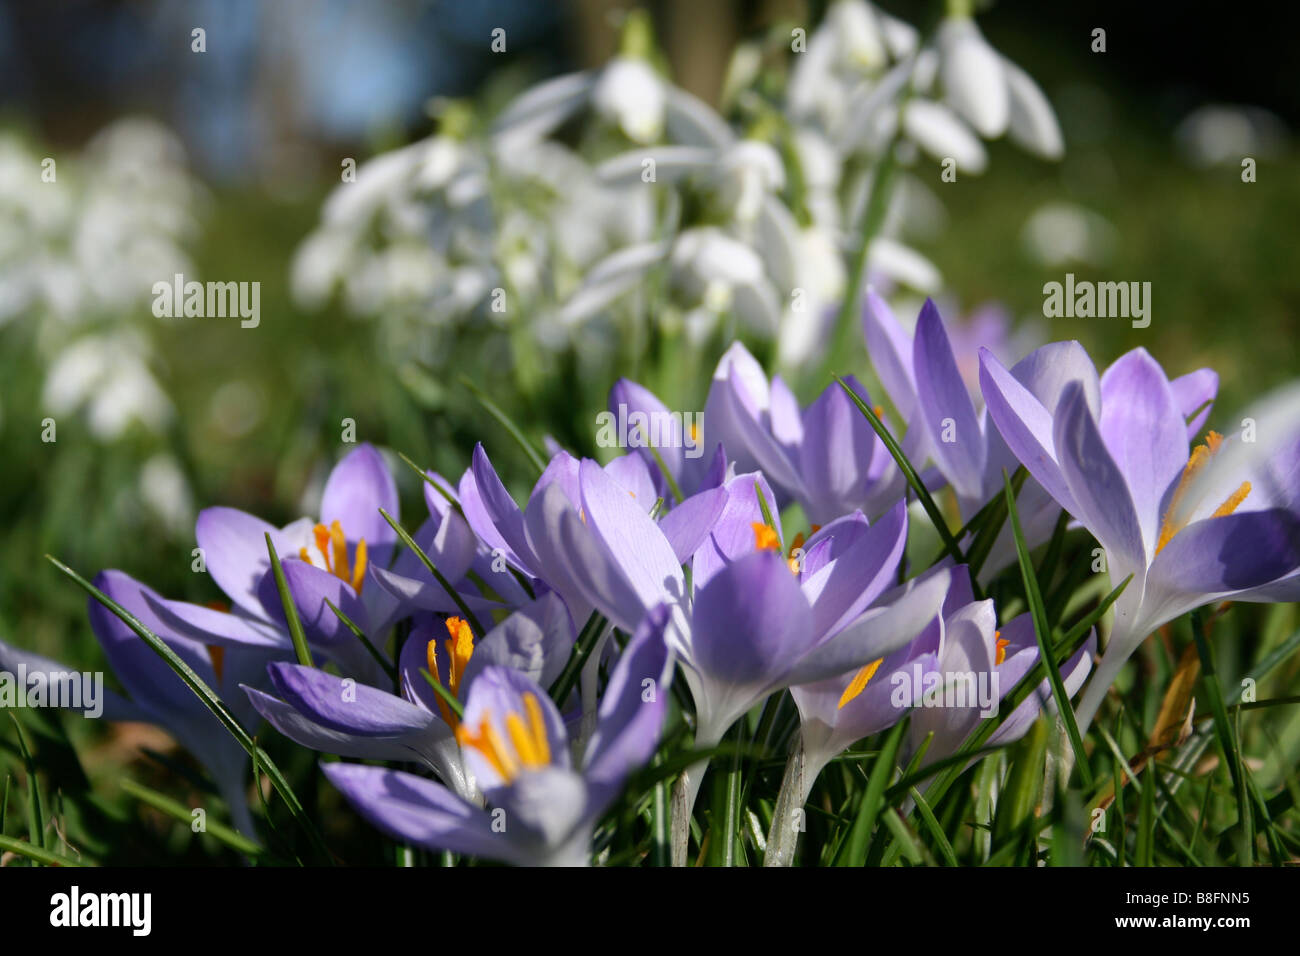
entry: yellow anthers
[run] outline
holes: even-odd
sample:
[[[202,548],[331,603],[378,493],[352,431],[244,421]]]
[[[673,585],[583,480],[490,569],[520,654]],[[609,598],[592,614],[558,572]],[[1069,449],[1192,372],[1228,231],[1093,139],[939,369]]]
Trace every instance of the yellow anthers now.
[[[523,696],[525,716],[512,711],[504,715],[509,744],[501,736],[492,723],[489,715],[485,713],[475,730],[463,724],[456,729],[456,738],[461,747],[477,750],[507,783],[515,779],[522,768],[538,768],[550,765],[551,751],[545,723],[544,713],[536,695],[527,692]]]
[[[884,414],[884,410],[882,406],[878,405],[874,405],[872,408],[873,413],[878,419],[882,419]]]
[[[836,708],[841,709],[863,692],[867,685],[883,662],[883,657],[867,664],[857,672],[843,693]]]
[[[1191,515],[1181,513],[1181,506],[1187,490],[1193,480],[1222,446],[1223,438],[1219,433],[1211,431],[1206,434],[1205,443],[1194,448],[1171,498],[1169,507],[1162,520],[1155,553],[1158,555],[1174,536],[1187,525]],[[1250,493],[1251,484],[1246,480],[1212,513],[1211,517],[1221,517],[1232,514]]]
[[[467,623],[459,617],[451,617],[446,622],[449,638],[443,642],[448,659],[445,687],[454,697],[458,697],[460,687],[466,668],[474,650],[473,632]],[[437,639],[432,639],[427,643],[426,654],[429,672],[436,677],[440,674],[437,662]],[[458,728],[459,720],[446,702],[439,696],[436,703],[445,722],[454,729]]]
[[[1232,514],[1248,495],[1252,487],[1250,481],[1245,481],[1213,512],[1212,517],[1222,517]]]
[[[324,570],[352,586],[359,594],[362,590],[368,563],[367,545],[364,538],[359,540],[355,550],[354,562],[349,562],[346,538],[339,520],[334,520],[328,528],[320,522],[313,527],[314,543],[324,562]],[[299,558],[309,564],[315,564],[306,546],[299,549]]]
[[[755,547],[759,550],[771,550],[779,552],[781,547],[779,538],[774,528],[762,522],[751,522],[755,537]]]
[[[1001,631],[995,631],[995,658],[994,662],[995,666],[1001,665],[1004,661],[1006,657],[1006,650],[1009,645],[1009,640],[1000,638]]]
[[[693,421],[689,426],[688,431],[692,444],[698,446],[701,432],[699,424]]]

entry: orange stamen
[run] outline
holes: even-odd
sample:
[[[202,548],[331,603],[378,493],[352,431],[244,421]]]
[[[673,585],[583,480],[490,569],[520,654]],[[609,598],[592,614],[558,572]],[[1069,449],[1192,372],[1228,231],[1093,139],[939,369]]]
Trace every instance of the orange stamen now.
[[[867,664],[859,670],[844,691],[836,708],[841,709],[863,692],[869,682],[883,662],[883,657]]]

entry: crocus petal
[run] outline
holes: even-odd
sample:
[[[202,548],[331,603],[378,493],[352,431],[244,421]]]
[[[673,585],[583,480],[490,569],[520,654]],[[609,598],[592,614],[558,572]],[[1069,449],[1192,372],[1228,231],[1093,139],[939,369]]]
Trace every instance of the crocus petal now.
[[[680,423],[680,419],[671,415],[668,408],[654,393],[637,383],[625,378],[620,378],[611,389],[608,401],[609,412],[617,419],[628,420],[634,412],[642,413],[648,420],[671,421]],[[668,471],[675,479],[680,480],[682,473],[683,449],[683,437],[680,427],[676,427],[669,440],[661,442],[657,449]],[[638,448],[636,453],[642,457],[653,473],[658,471],[657,464],[648,448]],[[666,484],[660,483],[660,494],[666,491]],[[637,165],[639,171],[640,165],[639,159]]]
[[[809,520],[822,525],[856,508],[865,508],[872,491],[871,467],[876,455],[887,453],[877,435],[841,386],[836,382],[826,388],[803,415],[803,438],[797,455],[805,496],[800,499]],[[870,404],[866,390],[850,375],[845,381],[863,401]]]
[[[480,442],[474,449],[471,469],[462,480],[459,491],[466,518],[477,535],[492,548],[501,548],[512,561],[524,569],[531,571],[533,554],[528,546],[524,526],[523,514],[503,485]]]
[[[673,662],[663,638],[670,611],[662,605],[650,611],[621,655],[604,692],[595,730],[589,742],[584,759],[584,774],[598,792],[594,797],[598,812],[617,792],[627,774],[647,761],[657,747],[668,701]]]
[[[1161,499],[1183,470],[1188,458],[1188,441],[1185,423],[1163,370],[1142,347],[1127,353],[1110,366],[1101,378],[1102,411],[1097,428],[1117,468],[1126,480],[1140,524],[1147,554],[1154,554],[1161,511]]]
[[[378,512],[381,507],[396,520],[400,518],[398,496],[395,481],[380,453],[370,443],[362,443],[343,458],[332,470],[323,491],[320,513],[322,523],[329,527],[334,520],[339,522],[349,544],[354,547],[359,540],[365,539],[370,560],[383,567],[388,565],[397,536],[394,530]]]
[[[789,666],[810,648],[812,637],[810,609],[797,582],[782,557],[770,552],[756,552],[739,559],[714,576],[696,595],[692,625],[693,664],[705,675],[734,685],[763,685],[779,677]]]
[[[393,737],[425,730],[434,719],[428,712],[392,694],[350,679],[340,678],[315,668],[286,662],[274,662],[267,668],[275,690],[286,702],[322,726],[345,733],[367,736]]]
[[[227,612],[187,602],[158,598],[150,595],[145,598],[163,623],[179,635],[207,644],[283,649],[293,647],[288,633],[237,608]]]
[[[0,672],[14,676],[15,682],[21,667],[28,674],[45,674],[48,683],[67,679],[60,675],[80,676],[72,668],[46,657],[16,647],[0,640]],[[83,701],[87,706],[82,708],[89,715],[112,721],[151,721],[155,719],[149,712],[107,688],[101,688],[96,702],[100,713],[93,713],[88,700]]]
[[[653,507],[657,498],[661,497],[655,483],[651,468],[658,474],[657,466],[648,466],[642,457],[632,454],[627,454],[611,460],[603,469],[608,476],[631,497],[643,511],[649,512]]]
[[[877,605],[800,659],[784,678],[788,684],[805,684],[827,679],[850,672],[891,653],[915,638],[938,613],[949,584],[947,569],[940,569],[926,577],[915,579],[881,597]]]
[[[1151,628],[1215,598],[1265,585],[1292,573],[1300,564],[1300,518],[1282,508],[1235,513],[1194,522],[1174,536],[1153,562],[1147,576],[1147,587],[1143,602],[1143,617],[1152,619]]]
[[[1057,453],[1075,508],[1074,514],[1108,551],[1112,574],[1146,567],[1142,526],[1128,485],[1106,446],[1088,409],[1082,386],[1076,382],[1067,386],[1057,411],[1054,431]]]
[[[968,391],[956,363],[948,337],[933,300],[927,299],[919,315],[913,346],[913,357],[921,422],[927,430],[931,452],[941,470],[961,496],[968,498],[981,498],[986,450],[983,433]]]
[[[686,499],[671,509],[659,522],[659,528],[671,547],[678,564],[684,564],[703,543],[722,515],[727,504],[728,494],[725,488],[719,487],[700,492]]]
[[[345,732],[327,727],[313,720],[292,705],[256,689],[245,686],[244,690],[255,710],[281,734],[300,745],[324,753],[361,759],[413,761],[423,756],[405,741],[405,736],[376,736]]]
[[[307,637],[315,644],[328,645],[344,641],[355,641],[354,637],[326,602],[331,602],[363,630],[369,627],[364,606],[352,586],[332,574],[300,560],[290,559],[281,563],[285,578]],[[263,603],[275,622],[287,627],[279,594],[275,584],[272,571],[267,571],[261,590]]]
[[[576,637],[573,623],[562,599],[553,592],[539,598],[512,614],[495,627],[477,643],[461,680],[461,688],[468,688],[480,672],[488,665],[506,667],[519,671],[541,686],[550,687],[559,676],[570,656]]]
[[[1053,418],[1051,412],[986,349],[980,348],[980,376],[981,390],[989,414],[1006,444],[1031,474],[1061,506],[1072,513],[1077,512],[1074,500],[1056,457],[1053,433]]]
[[[581,466],[581,494],[588,525],[594,536],[614,559],[646,609],[667,598],[684,597],[684,580],[680,564],[671,546],[657,526],[604,472],[594,461],[584,460]]]
[[[1212,369],[1202,368],[1169,381],[1176,407],[1187,422],[1187,434],[1189,440],[1193,439],[1200,431],[1209,415],[1217,394],[1219,382],[1218,374]]]
[[[859,615],[894,582],[896,573],[907,539],[907,504],[900,500],[895,507],[860,536],[852,547],[803,581],[803,591],[812,608],[814,632],[819,639],[830,636]]]
[[[899,324],[886,302],[873,289],[868,289],[866,306],[863,311],[863,327],[870,359],[895,408],[904,421],[912,421],[916,400],[916,386],[912,360],[913,348],[911,339]]]
[[[278,555],[282,558],[297,553],[297,548],[280,530],[256,517],[233,508],[213,507],[202,510],[197,517],[195,532],[198,545],[202,550],[207,570],[217,584],[236,605],[254,614],[262,613],[257,591],[261,578],[271,565],[264,537],[269,533]]]
[[[91,625],[115,673],[136,704],[162,714],[184,714],[207,713],[206,708],[168,664],[111,611],[92,597],[87,599]],[[210,686],[217,682],[207,649],[202,644],[174,634],[154,612],[148,598],[158,598],[156,592],[120,571],[110,570],[97,574],[93,584],[162,639]]]
[[[761,473],[756,472],[736,476],[723,485],[727,492],[726,505],[707,538],[695,553],[692,561],[693,583],[696,590],[702,588],[714,574],[733,560],[754,550],[756,544],[753,524],[765,522],[758,496],[761,492],[766,501],[779,537],[782,531],[773,491]]]
[[[331,763],[322,765],[322,770],[330,781],[371,824],[396,838],[429,848],[512,862],[522,862],[526,859],[513,844],[507,833],[494,833],[490,815],[456,795],[440,784],[405,772],[355,764]]]

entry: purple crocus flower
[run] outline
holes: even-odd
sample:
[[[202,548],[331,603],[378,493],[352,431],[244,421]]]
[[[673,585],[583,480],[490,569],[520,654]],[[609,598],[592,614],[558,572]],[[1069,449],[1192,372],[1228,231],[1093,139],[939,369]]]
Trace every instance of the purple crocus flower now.
[[[113,613],[92,597],[87,602],[92,629],[130,700],[106,690],[102,716],[113,721],[150,721],[168,732],[209,770],[219,793],[228,806],[236,827],[249,837],[256,836],[246,794],[248,755],[205,705],[155,651]],[[242,683],[266,684],[266,666],[280,651],[266,648],[228,648],[208,645],[176,633],[153,611],[160,598],[154,591],[119,570],[106,570],[95,577],[93,584],[140,621],[167,644],[195,673],[224,699],[244,729],[255,727],[258,716],[248,703],[229,691]],[[21,663],[29,674],[44,673],[48,682],[70,672],[67,666],[0,642],[0,670],[15,672]]]
[[[1249,456],[1239,434],[1225,439],[1213,432],[1189,454],[1189,441],[1204,420],[1218,380],[1208,369],[1172,380],[1143,348],[1124,354],[1100,377],[1077,343],[1058,343],[1040,348],[1010,372],[987,353],[982,355],[981,382],[989,411],[1008,445],[1048,493],[1093,535],[1105,550],[1111,581],[1134,577],[1115,605],[1115,623],[1109,644],[1077,711],[1081,729],[1087,727],[1123,663],[1152,630],[1198,606],[1225,598],[1273,600],[1261,588],[1286,579],[1300,564],[1300,523],[1296,518],[1300,440],[1292,431],[1265,456]],[[1219,480],[1199,481],[1198,475],[1212,468]],[[1026,382],[1049,380],[1049,388],[1029,389]]]
[[[249,686],[244,688],[254,708],[281,733],[305,747],[345,757],[419,762],[436,772],[446,785],[467,800],[479,798],[474,781],[465,771],[454,736],[460,721],[427,682],[421,671],[428,670],[458,699],[465,700],[476,678],[489,667],[508,667],[547,687],[558,677],[570,655],[575,638],[574,628],[562,601],[553,593],[540,597],[501,622],[478,641],[462,618],[437,619],[423,614],[403,646],[398,663],[399,693],[394,693],[294,663],[279,662],[269,665],[270,680],[278,697]]]
[[[474,777],[487,802],[486,809],[429,779],[405,772],[347,763],[326,764],[323,772],[368,821],[394,837],[421,846],[522,865],[586,865],[590,859],[590,841],[596,822],[620,791],[628,774],[648,760],[658,745],[673,665],[662,638],[663,621],[661,613],[649,616],[619,659],[604,693],[594,733],[584,747],[579,767],[574,764],[563,718],[540,685],[519,670],[493,665],[484,668],[471,686],[457,737],[466,769]]]
[[[378,511],[381,507],[397,518],[399,506],[395,481],[379,453],[370,444],[362,444],[345,456],[330,473],[323,492],[319,521],[303,518],[279,529],[244,511],[226,507],[206,508],[196,521],[196,537],[209,573],[232,602],[228,613],[177,601],[159,601],[154,609],[175,631],[206,642],[291,650],[292,646],[264,538],[269,532],[310,644],[335,660],[349,672],[368,679],[379,679],[376,663],[325,603],[327,598],[366,633],[374,634],[392,622],[401,609],[400,599],[375,580],[375,574],[389,566],[397,536]],[[453,539],[442,556],[454,555],[445,572],[451,581],[461,578],[472,554],[460,544],[468,535],[450,536],[448,530],[460,517],[447,517],[436,528],[427,523],[417,537],[435,551],[439,534]],[[418,559],[407,551],[392,570],[401,577],[418,575]]]
[[[935,303],[928,298],[920,311],[913,335],[906,333],[880,295],[869,290],[862,320],[870,358],[892,402],[909,426],[902,443],[905,454],[919,467],[928,460],[955,494],[959,513],[966,521],[1003,489],[1003,472],[1012,473],[1017,465],[1015,457],[972,399],[965,369],[977,363],[977,351],[956,352]],[[1031,548],[1048,539],[1060,510],[1056,503],[1035,483],[1029,480],[1019,494],[1018,507],[1026,539]],[[992,574],[1015,559],[1014,543],[1008,527],[996,541],[985,571]]]
[[[1029,614],[1020,615],[998,629],[992,600],[974,602],[968,574],[954,572],[941,609],[914,640],[855,671],[790,689],[801,716],[800,742],[787,769],[769,837],[767,865],[788,865],[793,858],[797,829],[792,811],[803,807],[820,772],[830,760],[860,739],[877,734],[912,712],[911,745],[914,750],[933,732],[925,757],[927,765],[954,753],[981,721],[996,716],[999,703],[1038,661],[1038,648]],[[1015,709],[989,739],[989,746],[1013,741],[1024,735],[1045,704],[1052,708],[1050,684],[1046,679]],[[1060,666],[1068,694],[1076,693],[1090,671],[1093,641]]]
[[[716,441],[711,448],[704,447],[702,429],[697,421],[673,412],[648,388],[627,379],[619,379],[611,389],[608,401],[609,412],[617,422],[625,423],[630,445],[644,461],[654,480],[659,494],[670,504],[674,498],[667,477],[662,473],[665,469],[682,493],[688,496],[720,485],[725,480],[728,463],[722,445]]]
[[[796,398],[778,374],[769,381],[756,359],[737,341],[727,350],[717,366],[704,412],[704,437],[710,442],[721,442],[740,472],[760,470],[784,496],[799,502],[810,522],[823,523],[858,509],[873,517],[885,512],[905,490],[902,476],[883,443],[838,384],[829,385],[812,405],[801,411]],[[862,386],[850,376],[848,383],[868,405],[870,400]]]
[[[563,451],[553,457],[531,493],[527,507],[522,511],[509,495],[480,445],[475,449],[472,467],[461,480],[460,497],[469,524],[495,555],[531,579],[561,594],[575,621],[585,621],[594,607],[600,607],[614,624],[631,634],[647,611],[662,600],[663,578],[592,576],[592,569],[609,562],[601,557],[612,548],[638,570],[668,569],[681,594],[681,565],[700,545],[725,507],[727,491],[715,487],[693,495],[655,521],[647,514],[659,497],[650,470],[642,458],[634,454],[621,456],[603,468],[593,460],[577,460]],[[618,512],[650,530],[651,551],[639,556],[628,552],[626,540],[606,540],[590,520],[590,496],[618,501]]]

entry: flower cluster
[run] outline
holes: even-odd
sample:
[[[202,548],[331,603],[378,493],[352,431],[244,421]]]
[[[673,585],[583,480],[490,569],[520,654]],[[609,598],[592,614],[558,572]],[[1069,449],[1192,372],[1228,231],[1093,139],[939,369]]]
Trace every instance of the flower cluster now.
[[[131,700],[110,699],[109,716],[152,720],[171,730],[210,770],[242,830],[253,826],[244,798],[247,758],[131,626],[151,630],[224,700],[248,731],[260,717],[300,746],[348,760],[323,763],[324,775],[373,826],[407,844],[518,864],[577,864],[600,858],[601,833],[639,805],[654,769],[676,758],[671,857],[686,862],[700,780],[728,740],[792,757],[766,842],[769,864],[792,861],[799,813],[821,769],[860,740],[898,727],[897,761],[921,770],[969,752],[973,742],[996,746],[1022,737],[1044,710],[1087,729],[1123,664],[1147,634],[1195,607],[1222,601],[1286,601],[1300,599],[1300,423],[1293,396],[1272,404],[1237,431],[1206,432],[1219,382],[1208,368],[1171,378],[1143,348],[1130,351],[1100,373],[1078,342],[1048,343],[1011,364],[953,342],[930,301],[908,334],[874,293],[862,313],[867,350],[898,417],[886,414],[856,379],[831,385],[806,408],[739,343],[718,362],[690,458],[680,427],[602,463],[555,450],[521,508],[480,444],[457,481],[424,472],[424,511],[414,532],[403,529],[395,477],[381,452],[364,443],[344,456],[325,483],[318,514],[279,528],[234,508],[210,507],[197,518],[196,541],[225,602],[206,606],[165,598],[120,571],[104,571],[94,584],[123,614],[91,600],[91,624]],[[1098,616],[1083,619],[1064,648],[1035,615],[996,598],[999,582],[1035,572],[1027,550],[1070,534],[1095,538],[1118,596],[1103,656],[1095,663]],[[652,421],[669,407],[645,387],[623,379],[611,388],[610,405]],[[52,671],[61,665],[0,644],[0,666]],[[914,547],[931,521],[946,545],[937,558]],[[791,701],[797,717],[786,725],[776,715]],[[1060,710],[1088,682],[1077,709]],[[962,372],[976,363],[978,387]]]
[[[966,176],[987,168],[983,138],[1009,137],[1037,156],[1058,160],[1064,148],[1053,110],[1031,78],[989,46],[968,14],[953,11],[930,38],[863,0],[836,0],[812,33],[782,28],[736,49],[721,112],[669,81],[644,14],[629,14],[618,53],[602,67],[552,78],[522,91],[486,122],[471,103],[437,103],[438,130],[427,138],[344,170],[343,180],[322,208],[320,225],[298,250],[293,278],[299,303],[314,308],[336,294],[353,313],[381,318],[396,355],[434,369],[446,365],[458,329],[509,336],[520,364],[527,353],[571,350],[594,366],[622,343],[644,341],[648,326],[694,350],[718,334],[772,342],[782,367],[793,370],[811,365],[824,350],[826,326],[852,280],[844,260],[859,247],[874,283],[934,294],[943,283],[938,269],[908,243],[942,218],[943,205],[910,169],[924,154]],[[880,170],[885,156],[904,167],[891,190]],[[872,224],[871,205],[887,207],[880,223]]]

